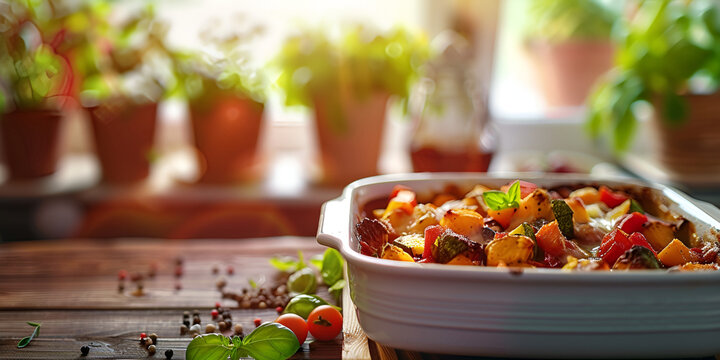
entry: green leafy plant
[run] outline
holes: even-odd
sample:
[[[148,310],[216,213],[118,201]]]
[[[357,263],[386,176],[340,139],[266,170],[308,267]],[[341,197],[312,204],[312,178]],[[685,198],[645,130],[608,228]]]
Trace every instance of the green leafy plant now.
[[[635,15],[624,24],[624,32],[613,71],[597,86],[589,101],[590,110],[587,125],[592,136],[609,135],[612,147],[617,153],[627,149],[633,140],[637,125],[637,111],[639,103],[651,104],[664,122],[671,126],[680,126],[684,121],[689,110],[682,95],[693,92],[709,93],[717,90],[720,79],[720,14],[716,3],[703,1],[641,1]]]
[[[487,206],[493,210],[499,211],[508,208],[517,208],[521,199],[520,183],[516,180],[508,189],[507,193],[495,190],[484,191],[483,196],[484,200]]]
[[[20,340],[17,345],[18,348],[23,348],[29,345],[32,340],[37,336],[39,336],[39,332],[41,325],[41,324],[33,322],[27,322],[27,324],[34,327],[34,329],[30,336],[25,337]]]
[[[609,39],[614,24],[617,19],[617,15],[611,8],[596,0],[534,0],[530,2],[528,11],[530,20],[526,30],[526,37],[530,39],[542,39],[552,42],[562,42],[572,39],[582,39],[586,40],[601,39]]]
[[[68,62],[59,55],[51,45],[45,43],[39,28],[34,21],[31,7],[25,2],[4,4],[2,22],[0,29],[0,79],[6,93],[0,96],[0,112],[10,108],[29,109],[46,106],[49,99],[66,94],[67,85],[71,77],[71,72]]]
[[[304,260],[304,255],[302,251],[298,251],[298,259],[296,260],[290,257],[285,257],[281,258],[277,257],[272,257],[269,261],[272,266],[281,271],[291,273],[301,269],[307,266]]]
[[[229,338],[220,334],[206,334],[194,338],[187,347],[186,356],[187,360],[225,360],[229,358],[235,360],[250,356],[257,360],[281,360],[289,358],[299,349],[300,345],[296,336],[289,328],[277,323],[266,323],[259,326],[244,338],[236,337]]]
[[[419,68],[429,56],[426,40],[403,29],[397,29],[387,34],[379,35],[359,26],[345,32],[341,41],[333,41],[320,31],[310,31],[288,39],[275,61],[280,70],[280,75],[276,83],[284,91],[286,105],[313,106],[316,98],[323,97],[327,102],[332,115],[330,119],[333,129],[338,132],[344,132],[347,128],[341,109],[341,96],[348,96],[360,99],[366,98],[376,91],[393,95],[406,104],[409,92],[409,87],[418,77]]]

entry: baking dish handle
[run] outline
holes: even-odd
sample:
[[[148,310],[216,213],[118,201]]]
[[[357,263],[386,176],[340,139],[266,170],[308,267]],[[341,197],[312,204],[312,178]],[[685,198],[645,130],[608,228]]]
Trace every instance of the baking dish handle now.
[[[344,197],[340,197],[326,202],[322,206],[318,229],[317,238],[318,243],[338,250],[342,250],[343,240],[348,238],[347,230],[349,222],[349,207]]]

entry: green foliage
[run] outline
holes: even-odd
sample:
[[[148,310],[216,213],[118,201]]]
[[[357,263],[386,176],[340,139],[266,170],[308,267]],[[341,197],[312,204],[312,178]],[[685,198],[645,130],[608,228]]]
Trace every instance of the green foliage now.
[[[501,191],[493,190],[485,191],[483,194],[483,199],[487,206],[493,210],[499,211],[508,208],[517,208],[521,199],[520,181],[515,181],[509,188],[507,193]]]
[[[230,359],[235,360],[250,356],[258,360],[281,360],[289,358],[299,349],[300,345],[296,336],[289,328],[277,323],[264,323],[242,339],[236,336],[231,339],[220,334],[204,334],[193,339],[187,347],[186,360],[225,360]]]
[[[29,345],[32,340],[37,336],[39,336],[39,332],[41,325],[41,324],[33,322],[27,322],[27,324],[33,327],[34,327],[34,329],[30,336],[25,337],[20,340],[17,345],[18,348],[23,348]]]
[[[637,125],[635,109],[638,104],[644,102],[653,104],[662,119],[671,126],[680,126],[690,110],[681,95],[691,90],[710,92],[717,90],[720,77],[720,13],[716,2],[704,1],[687,2],[683,1],[642,1],[635,16],[624,24],[623,40],[618,51],[614,70],[596,88],[589,100],[590,111],[587,122],[587,128],[594,137],[608,133],[613,149],[618,152],[626,150],[632,142]],[[695,84],[702,84],[702,89],[693,88]]]
[[[377,35],[366,29],[358,26],[346,32],[340,42],[333,41],[320,31],[309,31],[287,40],[275,62],[280,69],[277,85],[284,91],[286,105],[314,106],[314,98],[323,97],[327,103],[331,114],[330,120],[334,129],[340,132],[345,131],[346,126],[341,109],[341,96],[347,96],[359,99],[365,99],[375,92],[382,92],[395,96],[406,103],[410,85],[419,78],[418,69],[430,56],[426,40],[400,28],[383,35]]]
[[[527,37],[531,39],[544,39],[551,42],[561,42],[573,39],[609,39],[612,29],[617,17],[613,10],[596,0],[532,0],[529,7],[529,23],[526,30]]]

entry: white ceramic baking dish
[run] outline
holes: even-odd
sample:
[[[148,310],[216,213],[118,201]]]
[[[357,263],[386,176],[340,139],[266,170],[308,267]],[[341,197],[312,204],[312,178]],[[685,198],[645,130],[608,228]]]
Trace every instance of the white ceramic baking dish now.
[[[607,272],[565,272],[554,269],[526,269],[522,272],[505,269],[435,264],[419,264],[378,259],[360,254],[352,230],[360,218],[360,209],[367,201],[387,196],[395,184],[406,184],[419,193],[429,193],[442,190],[447,183],[468,187],[477,183],[498,186],[518,178],[534,182],[542,186],[591,182],[610,185],[650,186],[670,209],[694,222],[700,234],[717,233],[720,223],[709,214],[711,207],[695,205],[686,195],[667,187],[636,182],[578,176],[544,176],[516,174],[500,177],[477,174],[408,174],[366,178],[350,184],[340,197],[324,204],[317,239],[319,243],[339,250],[347,261],[350,295],[357,309],[359,323],[370,339],[395,348],[427,352],[510,357],[557,358],[675,358],[720,354],[720,271],[687,273],[659,271]]]

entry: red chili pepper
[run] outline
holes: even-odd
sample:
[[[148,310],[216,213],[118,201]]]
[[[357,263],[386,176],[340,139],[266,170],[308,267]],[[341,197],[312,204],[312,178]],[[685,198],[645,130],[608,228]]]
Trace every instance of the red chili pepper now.
[[[613,208],[621,204],[629,198],[628,196],[622,193],[618,192],[614,192],[605,186],[601,186],[599,192],[600,200],[608,206]]]
[[[425,245],[424,250],[422,256],[423,259],[428,259],[434,262],[431,249],[437,237],[445,231],[445,228],[439,225],[434,225],[426,228],[424,232],[425,241]]]
[[[643,234],[638,232],[635,232],[630,235],[628,239],[632,244],[634,246],[641,246],[645,247],[649,249],[653,252],[653,254],[657,256],[657,253],[652,247],[647,240]]]
[[[600,248],[597,255],[602,258],[604,262],[611,266],[615,263],[618,258],[626,251],[632,248],[633,244],[629,239],[627,234],[618,228],[615,228],[603,238]]]
[[[648,220],[647,216],[638,212],[633,212],[633,213],[622,216],[618,223],[616,227],[622,230],[628,234],[641,231],[642,229],[642,225],[646,223]]]

